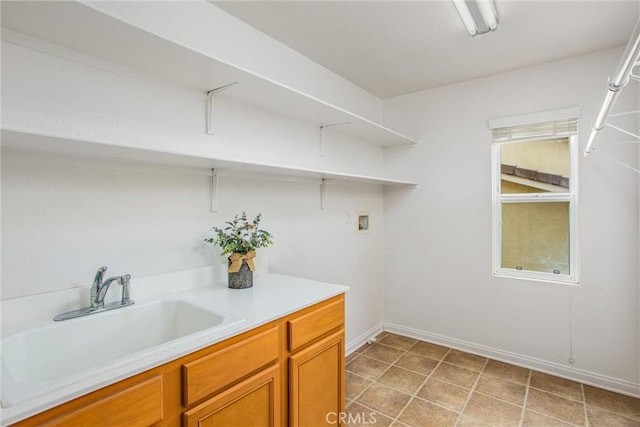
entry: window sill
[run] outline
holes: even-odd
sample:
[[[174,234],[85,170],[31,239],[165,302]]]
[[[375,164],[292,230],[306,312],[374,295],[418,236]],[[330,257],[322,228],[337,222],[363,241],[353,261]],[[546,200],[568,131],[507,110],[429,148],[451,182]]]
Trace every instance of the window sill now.
[[[512,273],[508,271],[500,271],[492,273],[494,277],[531,281],[557,284],[573,286],[580,286],[580,282],[578,279],[567,277],[569,276],[552,277],[555,275],[540,274],[540,275],[528,273],[524,273],[520,274],[516,273]]]

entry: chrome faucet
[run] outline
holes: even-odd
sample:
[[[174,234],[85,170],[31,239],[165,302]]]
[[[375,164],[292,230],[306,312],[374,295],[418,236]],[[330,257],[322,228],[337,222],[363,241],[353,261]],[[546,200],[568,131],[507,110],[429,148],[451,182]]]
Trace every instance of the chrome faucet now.
[[[130,298],[130,282],[131,276],[127,274],[120,276],[116,276],[103,280],[107,267],[103,266],[98,269],[90,289],[90,306],[58,315],[53,319],[56,321],[65,320],[84,316],[96,313],[124,307],[134,303]],[[105,305],[104,299],[109,288],[114,281],[123,286],[121,300],[109,303]]]
[[[90,306],[92,308],[99,309],[104,308],[104,299],[109,288],[114,281],[123,286],[121,301],[120,302],[124,304],[130,301],[129,294],[130,280],[131,276],[128,274],[121,276],[114,276],[103,281],[103,277],[107,267],[104,266],[99,268],[94,279],[90,292],[90,299],[91,297]]]

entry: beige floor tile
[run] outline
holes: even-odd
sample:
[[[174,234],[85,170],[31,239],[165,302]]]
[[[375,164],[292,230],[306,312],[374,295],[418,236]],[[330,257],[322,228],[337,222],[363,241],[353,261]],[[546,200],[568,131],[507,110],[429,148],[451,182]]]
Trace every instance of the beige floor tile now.
[[[359,376],[351,372],[346,371],[346,398],[351,400],[358,396],[362,391],[372,383],[372,380],[367,379]]]
[[[374,344],[361,353],[364,355],[384,362],[391,363],[395,362],[405,351],[395,348],[375,343],[377,344]]]
[[[574,400],[583,401],[582,385],[579,383],[532,370],[529,386]]]
[[[454,426],[458,417],[458,413],[445,409],[423,400],[419,399],[413,399],[407,407],[402,413],[398,419],[401,422],[412,427],[441,427]]]
[[[411,398],[411,396],[405,393],[393,389],[376,382],[369,387],[355,402],[366,406],[374,410],[392,418],[396,417]]]
[[[397,348],[403,350],[407,350],[413,346],[417,341],[417,340],[399,335],[389,333],[378,342],[388,346]]]
[[[527,395],[526,408],[576,425],[585,425],[584,404],[542,391],[536,389],[530,388]]]
[[[425,380],[427,376],[394,366],[391,366],[377,381],[377,382],[402,391],[412,395],[417,391]]]
[[[384,332],[377,335],[377,344],[361,346],[347,357],[347,412],[344,416],[348,427],[372,426],[381,427],[419,427],[438,426],[477,427],[518,425],[521,417],[523,427],[563,427],[587,424],[592,427],[607,426],[640,427],[640,399],[622,395],[505,363],[390,333]],[[531,387],[527,396],[524,413],[521,406],[529,379]],[[477,380],[477,387],[467,402],[468,396]],[[425,384],[424,379],[430,374],[431,378]],[[583,398],[586,402],[586,419]],[[411,399],[413,392],[418,397]]]
[[[410,352],[418,354],[438,361],[443,359],[450,349],[446,347],[422,341],[418,341],[409,350]]]
[[[526,389],[525,385],[519,384],[496,377],[482,373],[475,390],[482,393],[522,406],[524,404],[524,400]]]
[[[518,426],[520,422],[522,407],[508,403],[474,392],[467,403],[463,413],[471,417],[493,426]]]
[[[482,357],[468,353],[457,350],[452,349],[446,356],[443,361],[470,369],[480,371],[484,366],[487,360],[487,358]]]
[[[407,351],[394,365],[404,368],[418,372],[428,376],[431,372],[435,369],[439,362],[435,360],[413,353]]]
[[[470,392],[470,390],[434,379],[429,379],[419,391],[416,395],[421,398],[438,404],[454,411],[459,412],[462,410]]]
[[[432,378],[439,379],[466,388],[471,388],[474,384],[480,373],[466,368],[442,362],[431,375]]]
[[[380,376],[390,365],[381,361],[361,355],[357,358],[346,365],[346,370],[366,378],[374,380]]]
[[[524,419],[523,417],[522,427],[572,427],[573,425],[529,410],[525,410]]]
[[[353,352],[347,356],[346,357],[345,361],[347,364],[356,358],[361,354],[359,353]]]
[[[483,370],[484,373],[524,385],[527,385],[529,374],[529,369],[524,368],[490,359],[485,366]]]
[[[458,419],[456,426],[457,427],[494,427],[489,424],[483,422],[467,415],[463,414],[461,414]]]
[[[640,418],[640,399],[635,398],[615,393],[586,385],[584,385],[585,398],[587,404],[599,407],[620,414],[636,418]]]
[[[370,347],[370,345],[365,343],[366,344],[364,344],[355,350],[353,351],[356,353],[361,353]]]
[[[590,427],[608,427],[612,426],[621,427],[640,427],[640,420],[627,417],[593,406],[587,405],[587,413],[588,423]]]
[[[347,407],[344,417],[344,421],[348,427],[365,427],[363,426],[387,427],[391,425],[393,421],[392,419],[371,409],[354,402]],[[338,426],[338,423],[334,424]]]

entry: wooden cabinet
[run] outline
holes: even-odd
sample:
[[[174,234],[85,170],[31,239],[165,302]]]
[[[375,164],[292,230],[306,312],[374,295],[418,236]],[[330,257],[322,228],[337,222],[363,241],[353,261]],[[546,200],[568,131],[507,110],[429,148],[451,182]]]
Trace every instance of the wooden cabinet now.
[[[183,418],[183,425],[187,427],[226,427],[230,426],[243,427],[253,426],[258,427],[280,427],[280,367],[275,365],[256,373],[240,383],[221,393],[216,395],[197,406],[185,412]]]
[[[313,426],[334,425],[339,413],[344,412],[345,393],[344,362],[344,331],[341,330],[294,354],[289,357],[289,388],[290,426]]]
[[[109,386],[83,396],[22,421],[15,425],[24,426],[46,425],[63,426],[197,426],[202,427],[253,426],[260,427],[337,425],[328,423],[337,419],[337,414],[344,411],[345,402],[344,319],[344,294],[325,301]]]
[[[288,404],[288,424],[293,427],[335,425],[338,414],[345,411],[345,380],[344,297],[340,296],[314,306],[288,318],[286,322],[287,326]]]

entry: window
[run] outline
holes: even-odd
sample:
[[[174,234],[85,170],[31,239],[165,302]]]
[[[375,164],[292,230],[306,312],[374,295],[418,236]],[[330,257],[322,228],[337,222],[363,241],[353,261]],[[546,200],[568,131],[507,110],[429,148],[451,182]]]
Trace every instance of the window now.
[[[564,119],[539,123],[498,127],[492,126],[492,150],[494,218],[493,233],[494,275],[556,282],[578,283],[576,221],[577,167],[577,119]]]

